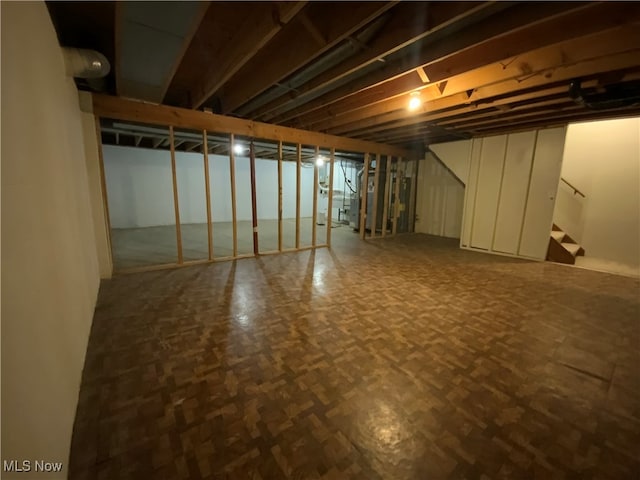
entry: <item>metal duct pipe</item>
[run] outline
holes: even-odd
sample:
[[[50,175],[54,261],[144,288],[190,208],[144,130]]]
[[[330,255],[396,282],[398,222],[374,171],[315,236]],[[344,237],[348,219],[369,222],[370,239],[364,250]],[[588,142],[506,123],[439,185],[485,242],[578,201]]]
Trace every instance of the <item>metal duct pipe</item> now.
[[[77,78],[92,79],[105,77],[110,72],[110,63],[104,55],[94,50],[87,49],[71,48],[63,47],[63,53],[67,75]]]

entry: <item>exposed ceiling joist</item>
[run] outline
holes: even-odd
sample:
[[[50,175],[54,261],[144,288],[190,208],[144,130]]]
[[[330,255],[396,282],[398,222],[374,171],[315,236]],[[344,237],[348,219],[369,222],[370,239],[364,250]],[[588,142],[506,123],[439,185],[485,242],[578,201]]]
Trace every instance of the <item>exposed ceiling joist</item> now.
[[[394,2],[335,2],[330,9],[325,3],[308,4],[305,10],[314,18],[314,25],[327,41],[325,47],[320,47],[312,34],[295,20],[285,26],[267,47],[258,52],[252,65],[243,67],[222,90],[219,95],[223,113],[231,112],[252,98],[283,79],[355,32],[393,6]]]
[[[502,84],[501,94],[507,93],[564,79],[574,78],[590,73],[604,72],[634,66],[639,62],[633,56],[634,48],[640,47],[640,29],[622,27],[597,34],[589,38],[581,38],[544,48],[507,60],[503,63],[489,65],[447,79],[447,85],[443,92],[439,94],[430,89],[423,92],[423,109],[432,108],[432,101],[446,97],[472,91],[471,96],[465,95],[461,102],[470,102],[483,97],[477,91],[487,87],[473,88],[478,85],[487,86]],[[306,123],[310,129],[322,131],[333,129],[337,126],[367,120],[375,116],[398,110],[406,109],[409,91],[404,96],[400,95],[341,115],[328,111],[327,119]]]
[[[301,11],[306,4],[305,0],[295,2],[255,2],[246,10],[246,14],[239,27],[232,32],[230,38],[226,39],[224,47],[215,61],[206,63],[200,79],[189,93],[192,100],[191,105],[195,108],[199,107],[216,92],[234,75],[245,65],[286,25]],[[212,15],[220,15],[219,9],[238,8],[232,4],[222,5],[214,4],[212,8]]]

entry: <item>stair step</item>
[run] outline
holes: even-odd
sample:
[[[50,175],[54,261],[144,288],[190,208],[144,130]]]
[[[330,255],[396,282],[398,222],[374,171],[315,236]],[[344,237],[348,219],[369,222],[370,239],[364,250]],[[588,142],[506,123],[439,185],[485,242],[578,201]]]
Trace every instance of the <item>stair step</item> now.
[[[557,241],[561,243],[565,236],[565,233],[561,231],[552,231],[551,234],[552,237]]]
[[[562,246],[568,251],[575,257],[577,253],[580,249],[580,245],[572,243],[562,243]]]

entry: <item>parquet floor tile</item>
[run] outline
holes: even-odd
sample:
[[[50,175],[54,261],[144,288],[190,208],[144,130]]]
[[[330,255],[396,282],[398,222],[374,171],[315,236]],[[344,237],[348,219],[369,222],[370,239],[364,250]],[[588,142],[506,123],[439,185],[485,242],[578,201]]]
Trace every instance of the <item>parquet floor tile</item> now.
[[[331,248],[117,277],[102,284],[87,353],[72,443],[70,479],[515,479],[606,479],[639,478],[640,459],[640,280],[544,263],[522,261],[459,250],[455,242],[423,235],[408,235],[382,240],[341,239]]]

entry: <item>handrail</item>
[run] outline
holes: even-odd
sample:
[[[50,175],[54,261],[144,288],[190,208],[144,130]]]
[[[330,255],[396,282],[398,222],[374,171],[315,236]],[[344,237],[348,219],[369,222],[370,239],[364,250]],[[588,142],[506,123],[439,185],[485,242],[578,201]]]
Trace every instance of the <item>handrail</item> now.
[[[566,184],[571,188],[574,190],[574,195],[577,194],[578,194],[584,198],[586,198],[585,194],[583,193],[565,179],[561,177],[560,180]]]

